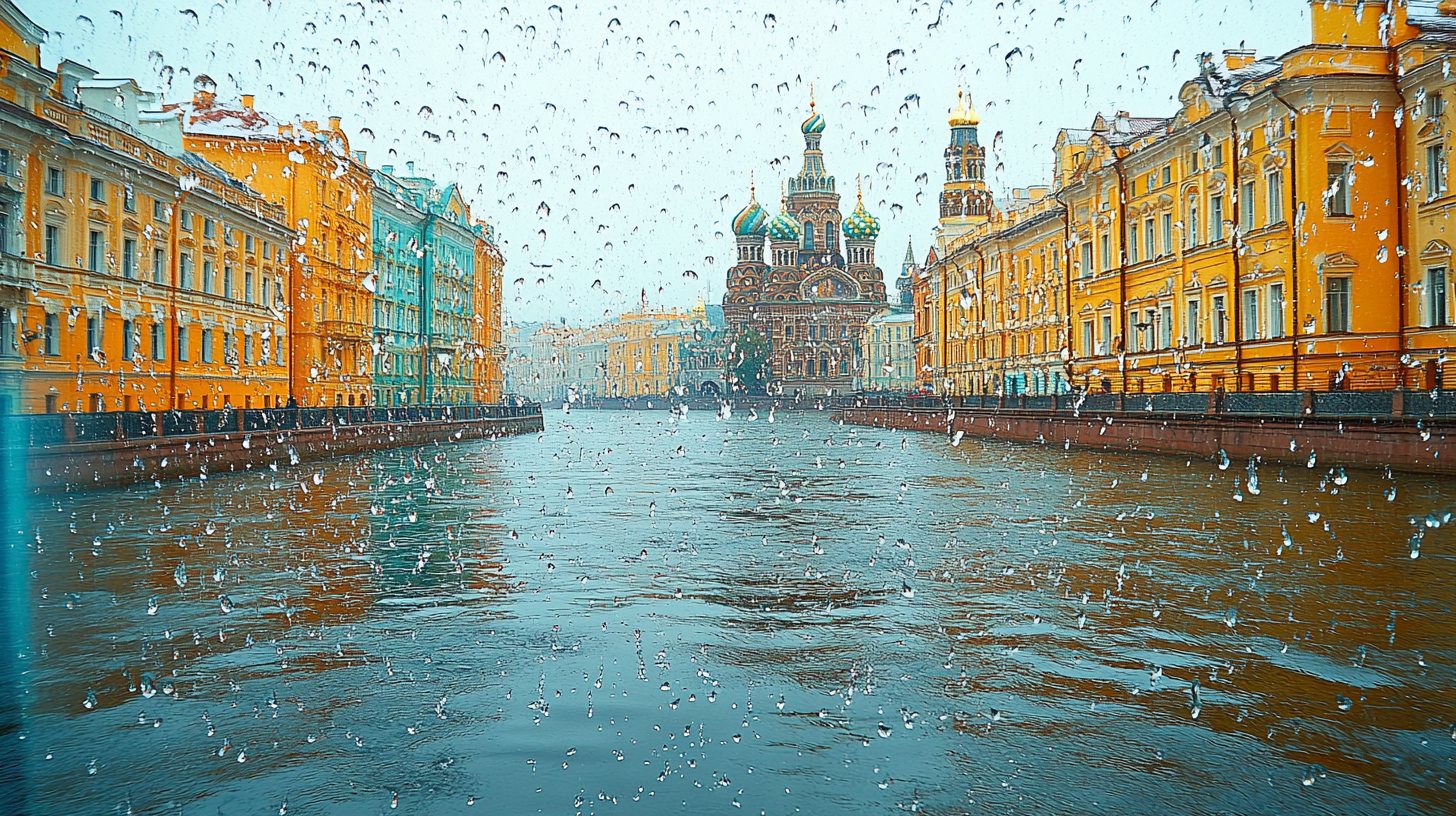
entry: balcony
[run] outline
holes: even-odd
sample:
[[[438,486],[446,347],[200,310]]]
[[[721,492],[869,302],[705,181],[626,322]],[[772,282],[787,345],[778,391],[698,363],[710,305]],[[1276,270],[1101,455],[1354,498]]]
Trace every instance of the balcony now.
[[[364,323],[338,319],[323,320],[319,325],[324,335],[330,338],[348,340],[366,340],[372,335],[372,326]]]
[[[34,262],[26,258],[6,254],[0,257],[0,286],[7,286],[30,287],[36,280]]]

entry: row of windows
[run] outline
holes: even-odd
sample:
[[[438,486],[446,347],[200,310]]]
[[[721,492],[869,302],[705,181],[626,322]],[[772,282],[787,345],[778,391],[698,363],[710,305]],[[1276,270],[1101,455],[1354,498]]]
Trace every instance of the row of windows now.
[[[840,338],[846,340],[849,336],[849,326],[845,324],[810,324],[796,328],[794,324],[784,324],[784,339],[793,340],[797,335],[798,339],[807,339],[812,340]]]
[[[194,280],[192,253],[181,253],[179,260],[179,285],[186,289],[200,288],[205,293],[213,294],[216,282],[213,272],[214,264],[211,260],[203,262],[203,273],[200,279]],[[107,273],[108,244],[103,230],[88,230],[84,263],[86,270],[96,273]],[[63,230],[59,225],[47,224],[43,231],[43,258],[45,263],[54,266],[65,266]],[[122,277],[129,279],[137,279],[141,270],[137,238],[123,238],[120,257]],[[270,280],[265,276],[257,276],[261,282],[261,293],[254,284],[255,272],[245,269],[242,297],[245,302],[253,303],[259,294],[258,302],[268,303],[270,296]],[[168,283],[165,251],[154,248],[152,258],[151,281],[160,284]],[[233,267],[228,265],[224,267],[224,282],[219,293],[228,298],[234,298]],[[0,208],[0,236],[8,236],[9,216]],[[8,251],[8,247],[0,243],[0,250]]]
[[[256,338],[250,334],[242,334],[240,347],[238,333],[224,330],[221,334],[221,362],[231,365],[266,365],[272,355],[276,365],[284,365],[284,351],[280,343],[275,349],[269,338]],[[100,363],[105,363],[104,341],[102,324],[97,318],[88,316],[85,320],[85,355]],[[132,360],[141,357],[143,336],[138,322],[128,319],[122,321],[122,360]],[[59,315],[47,313],[44,318],[42,353],[46,356],[60,356],[62,334]],[[168,352],[167,327],[160,323],[152,323],[146,336],[146,351],[153,361],[166,361]],[[196,347],[199,363],[216,363],[218,333],[212,329],[201,329]],[[191,327],[178,327],[175,352],[179,361],[192,361]]]

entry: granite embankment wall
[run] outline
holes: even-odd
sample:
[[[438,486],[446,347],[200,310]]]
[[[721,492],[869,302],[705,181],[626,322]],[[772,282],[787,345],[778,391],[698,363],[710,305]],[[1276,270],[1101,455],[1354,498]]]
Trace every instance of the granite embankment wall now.
[[[269,428],[128,437],[46,444],[31,444],[24,454],[29,491],[56,492],[183,478],[276,467],[280,470],[312,459],[391,448],[450,443],[544,431],[540,408],[510,411],[510,416],[415,418],[408,420],[344,424],[332,421],[316,427]],[[24,434],[12,422],[6,435],[10,441]]]
[[[1099,411],[1064,412],[1015,409],[872,407],[844,406],[838,412],[845,423],[952,435],[989,436],[1022,442],[1093,449],[1193,456],[1217,459],[1220,450],[1235,463],[1257,457],[1264,461],[1307,465],[1313,453],[1316,465],[1379,468],[1439,474],[1456,474],[1456,453],[1449,441],[1456,422],[1447,418],[1383,417],[1358,419],[1323,417],[1298,418]]]

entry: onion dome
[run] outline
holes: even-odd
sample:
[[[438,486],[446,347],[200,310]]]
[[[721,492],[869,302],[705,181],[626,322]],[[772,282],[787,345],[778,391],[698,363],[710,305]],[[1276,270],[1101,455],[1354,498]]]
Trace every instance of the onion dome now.
[[[786,211],[782,211],[768,224],[768,234],[771,241],[788,242],[798,242],[803,229],[800,222]]]
[[[815,111],[815,103],[812,97],[812,89],[811,92],[811,116],[803,122],[801,126],[801,130],[805,135],[822,133],[825,128],[825,119]]]
[[[762,236],[767,230],[768,215],[756,200],[752,186],[750,187],[750,203],[738,213],[733,222],[733,232],[740,237],[753,236]]]
[[[862,195],[859,195],[855,210],[843,221],[843,231],[848,239],[859,240],[875,240],[880,232],[880,224],[877,218],[870,214],[863,206]]]
[[[963,91],[958,91],[958,104],[955,110],[950,116],[948,121],[949,127],[972,127],[980,124],[980,118],[970,99]]]

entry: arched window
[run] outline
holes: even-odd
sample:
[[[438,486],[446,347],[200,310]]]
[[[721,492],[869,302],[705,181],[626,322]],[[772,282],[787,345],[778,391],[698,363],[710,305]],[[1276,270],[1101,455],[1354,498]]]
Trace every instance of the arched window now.
[[[803,249],[811,250],[815,248],[814,236],[814,222],[806,220],[803,224],[804,229],[803,238]]]
[[[837,225],[832,222],[827,222],[825,226],[825,243],[826,251],[833,252],[837,249]]]

